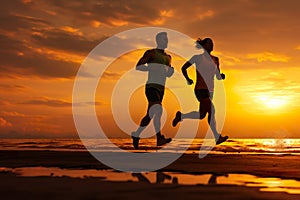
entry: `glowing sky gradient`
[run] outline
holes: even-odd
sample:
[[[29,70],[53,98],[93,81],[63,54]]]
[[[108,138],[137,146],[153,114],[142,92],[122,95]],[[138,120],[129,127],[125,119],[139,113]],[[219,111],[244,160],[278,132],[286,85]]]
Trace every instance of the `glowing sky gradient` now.
[[[11,0],[3,2],[0,8],[1,23],[0,28],[0,96],[0,138],[10,138],[77,137],[72,115],[72,91],[74,79],[82,61],[95,46],[105,39],[119,32],[134,28],[150,26],[158,26],[176,30],[196,39],[200,37],[212,37],[215,44],[214,54],[220,58],[221,69],[226,75],[225,85],[227,98],[227,114],[223,131],[232,138],[263,137],[296,138],[300,136],[298,123],[300,114],[300,41],[299,10],[300,2],[296,0],[238,0],[220,1],[216,0],[206,1],[146,1],[130,0],[126,1],[68,0]],[[108,125],[112,137],[120,137],[124,136],[114,124],[110,113],[109,90],[120,76],[136,64],[143,51],[137,51],[121,57],[110,67],[101,81],[107,84],[101,95],[97,96],[96,105],[100,123]],[[134,94],[139,99],[139,109],[132,113],[132,117],[137,124],[147,108],[142,88]],[[173,134],[177,131],[168,124],[163,130],[168,136]],[[170,118],[175,114],[176,105],[167,105]],[[184,61],[174,59],[173,64],[178,71]],[[207,128],[206,120],[199,124]],[[198,137],[203,137],[203,131],[199,130]],[[170,99],[175,98],[168,94]]]

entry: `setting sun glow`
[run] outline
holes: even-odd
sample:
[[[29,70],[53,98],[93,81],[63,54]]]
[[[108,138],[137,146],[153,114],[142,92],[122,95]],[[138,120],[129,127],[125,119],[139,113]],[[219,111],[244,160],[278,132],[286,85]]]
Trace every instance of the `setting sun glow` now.
[[[283,107],[289,103],[287,99],[279,96],[272,96],[260,95],[262,96],[258,96],[257,98],[260,102],[261,103],[266,107],[272,109],[278,109]]]

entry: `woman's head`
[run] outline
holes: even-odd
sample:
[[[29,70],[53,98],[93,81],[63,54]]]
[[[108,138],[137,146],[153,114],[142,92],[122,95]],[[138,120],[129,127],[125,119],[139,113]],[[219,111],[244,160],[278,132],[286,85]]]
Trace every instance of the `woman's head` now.
[[[212,50],[213,52],[213,42],[211,38],[206,38],[202,40],[203,39],[198,38],[196,42],[196,44],[197,46],[195,47],[199,48],[203,47],[204,49],[210,53]]]

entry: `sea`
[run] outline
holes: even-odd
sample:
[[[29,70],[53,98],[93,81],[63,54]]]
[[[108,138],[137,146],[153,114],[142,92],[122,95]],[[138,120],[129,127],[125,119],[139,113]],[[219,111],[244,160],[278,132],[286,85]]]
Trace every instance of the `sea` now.
[[[185,154],[199,153],[200,149],[207,145],[207,141],[204,139],[173,139],[172,142],[162,147],[156,147],[156,139],[141,139],[139,145],[139,150],[135,150],[132,145],[132,139],[114,138],[112,139],[0,139],[0,150],[39,150],[62,151],[87,151],[110,152],[120,151],[139,152],[153,152],[155,151],[177,153],[187,153]],[[209,147],[209,154],[281,154],[300,155],[300,139],[230,139],[219,145],[213,145]]]
[[[80,169],[40,166],[11,168],[0,166],[0,173],[11,173],[17,176],[28,177],[53,177],[92,178],[98,178],[105,181],[118,182],[144,182],[152,184],[193,185],[197,186],[201,185],[242,186],[249,188],[254,187],[263,192],[284,192],[290,194],[300,195],[300,181],[295,179],[272,177],[262,177],[251,174],[226,173],[214,174],[192,174],[170,171],[145,172],[141,173],[121,172],[111,169],[106,170],[88,169]],[[115,138],[113,139],[0,139],[0,150],[25,150],[38,151],[42,150],[51,151],[88,151],[113,152],[118,151],[141,152],[143,153],[159,151],[164,152],[194,154],[198,154],[205,145],[214,143],[207,142],[205,139],[175,139],[170,143],[163,147],[156,147],[156,139],[140,139],[140,150],[134,150],[131,139],[121,139]],[[209,147],[209,154],[271,154],[300,155],[300,139],[230,139],[219,145],[214,145]]]

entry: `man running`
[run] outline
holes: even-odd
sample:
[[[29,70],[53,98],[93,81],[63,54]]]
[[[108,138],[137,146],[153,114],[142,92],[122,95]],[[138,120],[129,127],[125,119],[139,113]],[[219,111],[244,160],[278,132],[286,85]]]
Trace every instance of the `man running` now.
[[[167,47],[168,43],[167,32],[161,32],[156,35],[157,48],[146,51],[142,57],[138,62],[136,66],[136,70],[148,72],[148,79],[145,88],[145,92],[148,102],[148,106],[146,115],[143,118],[140,123],[140,125],[136,131],[132,132],[133,145],[135,149],[138,149],[139,147],[140,134],[146,127],[150,122],[152,118],[153,118],[157,141],[157,146],[161,146],[167,143],[171,142],[172,138],[165,138],[161,133],[161,118],[163,109],[162,108],[162,102],[164,94],[166,78],[172,76],[174,72],[174,68],[171,65],[171,56],[164,51]]]

